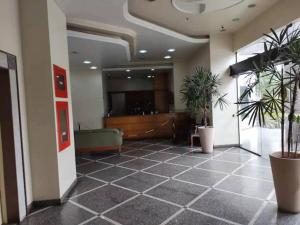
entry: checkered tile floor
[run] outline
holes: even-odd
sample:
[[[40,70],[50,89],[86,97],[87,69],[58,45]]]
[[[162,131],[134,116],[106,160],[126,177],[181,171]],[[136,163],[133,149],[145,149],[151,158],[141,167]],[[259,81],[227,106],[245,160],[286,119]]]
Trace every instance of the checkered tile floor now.
[[[96,225],[214,225],[240,224],[263,225],[300,225],[300,215],[288,215],[277,211],[271,172],[268,160],[263,159],[238,148],[216,148],[213,154],[209,155],[200,153],[199,149],[173,145],[167,140],[146,140],[137,142],[126,142],[123,148],[123,152],[120,156],[112,153],[93,155],[83,155],[77,158],[78,184],[71,194],[67,203],[59,207],[52,207],[39,211],[25,219],[22,225],[59,225],[75,225],[79,224]]]

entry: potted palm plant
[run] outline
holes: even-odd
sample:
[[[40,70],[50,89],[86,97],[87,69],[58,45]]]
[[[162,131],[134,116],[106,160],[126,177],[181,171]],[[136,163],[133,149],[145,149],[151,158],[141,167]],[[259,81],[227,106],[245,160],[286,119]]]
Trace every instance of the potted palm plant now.
[[[228,104],[225,98],[226,94],[222,95],[219,93],[218,88],[221,84],[219,77],[203,67],[200,66],[195,68],[194,73],[190,76],[185,77],[182,87],[181,91],[182,97],[182,101],[185,102],[187,108],[190,112],[192,117],[196,117],[200,113],[202,120],[203,126],[198,128],[199,132],[201,145],[203,153],[213,153],[214,133],[214,129],[209,122],[209,118],[211,115],[212,103],[213,97],[216,101],[214,106],[219,105],[221,110]]]
[[[264,48],[264,53],[259,56],[260,60],[253,62],[254,72],[248,74],[249,78],[247,87],[241,95],[237,104],[241,105],[238,115],[242,117],[242,120],[249,118],[249,124],[255,125],[264,126],[266,122],[266,118],[276,120],[279,118],[281,125],[281,151],[270,154],[270,159],[276,195],[279,209],[292,213],[296,213],[300,212],[300,155],[297,150],[298,146],[295,142],[294,125],[297,120],[296,113],[298,94],[300,87],[300,29],[293,29],[292,25],[289,25],[278,33],[271,29],[271,35],[265,35]],[[261,81],[268,79],[268,84],[260,98],[251,101],[251,95]],[[279,68],[277,64],[284,64],[288,66]]]

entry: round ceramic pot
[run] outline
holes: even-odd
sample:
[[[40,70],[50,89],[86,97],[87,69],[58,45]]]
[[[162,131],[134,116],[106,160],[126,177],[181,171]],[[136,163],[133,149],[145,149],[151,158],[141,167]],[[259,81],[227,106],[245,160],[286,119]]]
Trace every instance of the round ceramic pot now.
[[[206,153],[208,154],[213,152],[214,136],[214,128],[212,127],[199,127],[198,130],[200,136],[200,140],[203,154],[204,153]]]
[[[280,151],[274,153],[270,154],[270,158],[271,164],[274,183],[278,207],[280,210],[291,213],[300,213],[300,155],[298,154],[297,158],[283,158]]]

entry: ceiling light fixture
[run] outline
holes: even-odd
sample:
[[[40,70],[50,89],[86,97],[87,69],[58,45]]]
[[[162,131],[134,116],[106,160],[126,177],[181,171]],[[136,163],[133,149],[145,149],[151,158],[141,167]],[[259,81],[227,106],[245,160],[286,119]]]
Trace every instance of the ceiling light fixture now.
[[[91,70],[95,70],[99,68],[96,66],[91,66],[90,68]]]
[[[147,78],[151,78],[153,76],[149,75],[148,74]]]
[[[84,64],[91,64],[91,61],[87,60],[83,61]]]
[[[154,67],[153,69],[152,67],[151,71],[155,71]]]
[[[250,4],[249,3],[248,8],[255,8],[256,6],[256,4],[252,3],[254,4]]]
[[[226,30],[224,26],[222,25],[220,29],[220,32],[225,32]]]
[[[142,54],[148,53],[147,52],[147,50],[143,49],[142,49],[138,51]]]
[[[177,51],[173,48],[169,49],[168,48],[168,52],[173,52]]]
[[[164,55],[164,59],[169,59],[173,58],[169,55],[165,56]]]
[[[131,79],[133,77],[129,76],[128,75],[127,79]]]
[[[130,69],[126,69],[126,72],[130,72],[131,70]]]

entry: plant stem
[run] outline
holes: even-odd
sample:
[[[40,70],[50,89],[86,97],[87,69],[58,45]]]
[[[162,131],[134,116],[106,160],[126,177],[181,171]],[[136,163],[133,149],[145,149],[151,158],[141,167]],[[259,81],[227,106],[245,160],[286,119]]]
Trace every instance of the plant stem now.
[[[284,98],[284,83],[283,76],[281,76],[280,92],[281,96],[281,147],[282,157],[284,157],[284,123],[285,125],[284,120],[284,118],[285,114],[284,116],[285,111],[284,104],[285,103]]]
[[[298,78],[298,74],[297,76],[296,74],[295,79],[294,87],[292,95],[292,100],[290,108],[290,113],[288,117],[289,122],[288,133],[288,158],[290,155],[291,149],[291,145],[294,144],[290,142],[292,142],[293,128],[293,122],[295,110],[295,106],[297,97],[297,92]]]

